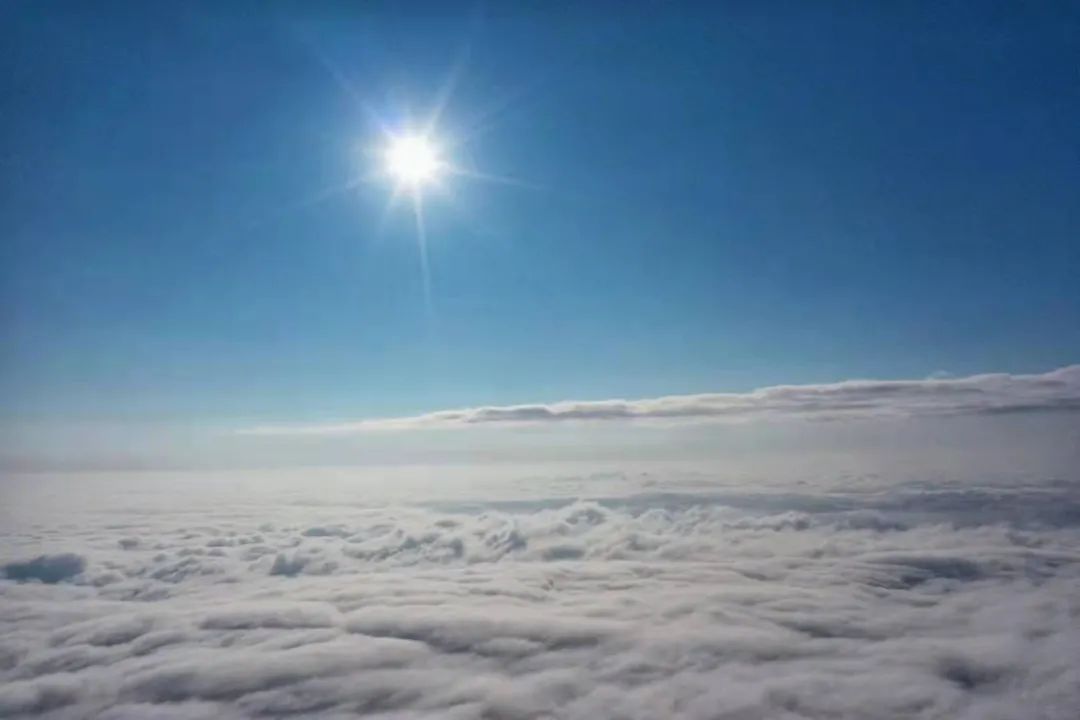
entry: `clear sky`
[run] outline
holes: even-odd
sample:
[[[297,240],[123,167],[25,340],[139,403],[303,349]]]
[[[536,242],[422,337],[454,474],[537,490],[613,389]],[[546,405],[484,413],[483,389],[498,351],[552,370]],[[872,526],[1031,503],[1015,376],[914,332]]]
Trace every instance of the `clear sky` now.
[[[0,9],[2,373],[3,421],[10,430],[86,423],[250,424],[311,422],[415,414],[444,408],[746,390],[774,384],[991,372],[1042,373],[1080,359],[1080,12],[1076,3],[641,3],[583,3],[571,10],[546,3],[341,3],[15,3]],[[426,305],[415,227],[406,204],[387,209],[391,187],[372,178],[380,130],[427,117],[447,97],[437,132],[454,164],[522,181],[510,184],[455,177],[425,199],[432,299]]]

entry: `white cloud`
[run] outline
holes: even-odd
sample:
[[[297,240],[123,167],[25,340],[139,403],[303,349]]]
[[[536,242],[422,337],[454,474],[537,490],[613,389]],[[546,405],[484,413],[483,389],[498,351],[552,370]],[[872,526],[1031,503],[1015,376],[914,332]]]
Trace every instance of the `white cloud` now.
[[[569,401],[555,403],[480,407],[433,412],[414,416],[361,420],[353,422],[292,426],[260,426],[241,431],[248,435],[335,435],[379,431],[518,425],[575,421],[598,422],[625,421],[676,422],[726,421],[733,422],[757,419],[833,419],[904,416],[981,415],[1028,412],[1080,411],[1080,364],[1044,373],[1024,375],[986,374],[963,377],[934,377],[918,380],[851,380],[829,384],[772,386],[745,393],[720,393],[672,396],[633,400]]]
[[[290,483],[188,478],[34,478],[33,487],[53,503],[36,506],[29,493],[6,488],[16,507],[0,533],[0,559],[10,568],[50,566],[39,559],[75,554],[62,577],[17,573],[0,581],[0,715],[6,718],[345,718],[651,718],[961,718],[1073,718],[1080,699],[1080,483],[1013,478],[999,482],[900,481],[879,477],[837,478],[826,483],[775,479],[750,485],[697,476],[683,479],[630,474],[593,478],[533,478],[526,484],[503,481],[501,497],[482,483],[460,485],[451,494],[422,477],[409,501],[390,501],[388,483],[300,476]]]

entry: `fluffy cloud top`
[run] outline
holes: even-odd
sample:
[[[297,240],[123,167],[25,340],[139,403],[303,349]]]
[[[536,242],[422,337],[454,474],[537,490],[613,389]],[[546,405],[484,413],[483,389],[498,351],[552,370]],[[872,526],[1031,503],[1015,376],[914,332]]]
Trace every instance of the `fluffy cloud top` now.
[[[22,492],[15,497],[18,513],[0,530],[0,557],[12,561],[0,586],[0,717],[60,720],[316,718],[582,720],[589,718],[717,720],[854,720],[1009,719],[1074,720],[1080,697],[1080,484],[1014,478],[998,483],[910,482],[871,477],[749,484],[647,478],[615,478],[582,478],[579,487],[605,488],[588,499],[563,494],[564,480],[537,478],[502,502],[464,493],[454,500],[388,503],[377,482],[366,488],[347,478],[331,487],[307,478],[286,488],[223,483],[129,480],[125,493],[86,486],[86,477],[39,489],[54,500],[37,510]]]
[[[364,420],[343,423],[296,426],[265,426],[243,430],[244,434],[269,435],[334,435],[369,431],[488,426],[575,421],[737,421],[786,418],[835,419],[883,416],[968,415],[1048,411],[1080,411],[1080,364],[1040,374],[986,374],[957,378],[931,378],[919,380],[851,380],[829,384],[772,386],[745,393],[720,393],[672,396],[633,400],[569,401],[555,403],[481,407],[433,412],[414,416]]]

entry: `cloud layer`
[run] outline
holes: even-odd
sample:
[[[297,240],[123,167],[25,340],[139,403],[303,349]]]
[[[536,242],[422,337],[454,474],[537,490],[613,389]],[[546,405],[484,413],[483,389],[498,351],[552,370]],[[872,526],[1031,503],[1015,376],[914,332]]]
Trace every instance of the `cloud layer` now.
[[[743,421],[755,419],[833,419],[902,416],[949,415],[980,415],[1028,412],[1080,411],[1080,364],[1040,374],[985,374],[959,378],[932,378],[920,380],[852,380],[830,384],[773,386],[746,393],[721,393],[672,396],[635,400],[567,401],[557,403],[481,407],[433,412],[421,415],[302,426],[262,426],[242,431],[248,435],[333,435],[373,431],[497,426],[575,421],[641,421],[664,422],[693,421]]]
[[[498,500],[468,493],[388,504],[376,485],[298,483],[274,489],[251,483],[131,482],[124,493],[83,486],[84,478],[39,490],[52,499],[47,508],[23,501],[0,537],[8,578],[0,580],[0,716],[7,718],[346,718],[576,719],[957,718],[1074,718],[1080,695],[1080,487],[1076,482],[1015,479],[994,484],[857,478],[744,485],[705,478],[678,480],[633,475],[510,483]],[[63,574],[25,571],[58,566]]]

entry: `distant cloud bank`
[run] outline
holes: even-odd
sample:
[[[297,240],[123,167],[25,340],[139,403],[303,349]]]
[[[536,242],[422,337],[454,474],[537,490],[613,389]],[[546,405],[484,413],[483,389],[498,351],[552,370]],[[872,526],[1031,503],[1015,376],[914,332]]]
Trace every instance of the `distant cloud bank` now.
[[[478,407],[431,412],[420,415],[325,424],[253,427],[240,431],[248,435],[329,435],[381,431],[518,425],[573,421],[651,421],[660,422],[743,421],[757,419],[831,419],[939,415],[980,415],[1027,412],[1080,411],[1080,365],[1072,365],[1041,374],[983,374],[964,377],[934,377],[916,380],[850,380],[828,384],[771,386],[744,393],[718,393],[670,396],[632,400],[566,401],[553,403]]]

